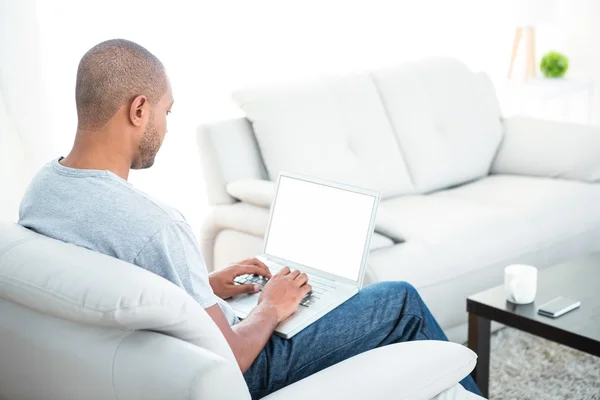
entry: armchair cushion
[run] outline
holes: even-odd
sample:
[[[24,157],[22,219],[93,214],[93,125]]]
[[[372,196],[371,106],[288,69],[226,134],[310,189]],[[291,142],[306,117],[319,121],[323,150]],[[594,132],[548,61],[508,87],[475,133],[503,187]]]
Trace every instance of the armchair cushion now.
[[[353,357],[265,397],[269,400],[304,400],[308,398],[321,399],[431,399],[453,386],[469,374],[475,366],[477,357],[471,350],[459,344],[436,341],[416,341],[381,347]]]
[[[562,123],[540,120],[527,117],[513,117],[504,120],[505,136],[492,166],[491,172],[497,174],[511,174],[558,178],[588,182],[600,182],[600,127]]]

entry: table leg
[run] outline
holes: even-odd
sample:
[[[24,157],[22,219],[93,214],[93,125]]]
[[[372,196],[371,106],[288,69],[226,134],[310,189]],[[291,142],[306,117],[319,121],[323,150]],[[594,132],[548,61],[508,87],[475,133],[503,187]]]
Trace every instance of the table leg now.
[[[476,367],[471,374],[485,398],[488,398],[489,392],[489,373],[490,351],[490,343],[491,323],[489,319],[477,315],[473,313],[469,313],[468,334],[468,347],[475,352],[478,356]]]

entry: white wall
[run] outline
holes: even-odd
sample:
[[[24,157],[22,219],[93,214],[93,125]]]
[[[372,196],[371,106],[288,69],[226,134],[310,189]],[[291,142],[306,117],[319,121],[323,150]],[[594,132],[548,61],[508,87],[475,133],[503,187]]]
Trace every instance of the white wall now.
[[[17,99],[20,118],[15,123],[15,130],[35,133],[24,136],[23,145],[35,170],[42,162],[66,154],[70,150],[76,127],[74,96],[75,77],[78,61],[87,49],[100,41],[116,37],[125,37],[146,46],[163,60],[171,76],[176,101],[169,122],[169,132],[153,169],[132,173],[131,180],[136,186],[179,208],[197,228],[205,212],[206,204],[194,134],[197,123],[240,115],[230,99],[230,92],[236,88],[266,82],[294,80],[319,75],[382,67],[433,55],[458,57],[474,69],[487,71],[498,84],[507,74],[514,28],[513,11],[504,0],[306,0],[297,2],[276,0],[183,0],[161,1],[106,0],[99,2],[72,0],[0,0],[0,37],[7,40],[0,45],[0,68],[10,85],[10,99]],[[571,59],[570,77],[594,78],[600,95],[600,41],[593,39],[600,37],[600,0],[555,0],[557,20],[538,30],[538,54],[553,49],[565,52]],[[37,35],[36,19],[30,16],[37,4],[41,54],[37,56],[38,45],[29,39]],[[18,48],[21,60],[7,58],[1,48]],[[8,14],[4,7],[20,4],[19,13]],[[27,99],[42,98],[41,110]],[[36,65],[41,65],[42,82],[37,81]],[[595,121],[600,122],[600,113],[596,106]]]
[[[571,72],[573,77],[579,77],[583,79],[589,79],[593,81],[595,94],[593,103],[592,116],[592,122],[597,125],[600,125],[600,14],[600,1],[594,0],[575,0],[571,6],[572,13],[569,16],[569,22],[565,29],[569,29],[569,33],[566,40],[565,47],[567,54],[570,58]]]
[[[554,50],[565,54],[569,59],[569,68],[566,77],[572,79],[591,81],[594,86],[594,94],[592,104],[592,124],[600,125],[600,23],[600,0],[555,0],[553,18],[543,23],[537,29],[537,40],[536,57],[538,63],[547,51]]]
[[[477,70],[484,69],[499,76],[505,73],[512,37],[512,27],[507,23],[506,10],[500,3],[475,0],[422,0],[418,1],[344,0],[306,0],[302,1],[252,0],[145,1],[143,7],[136,1],[107,0],[99,2],[56,0],[39,2],[38,18],[42,35],[42,57],[46,82],[53,97],[48,106],[52,108],[52,121],[49,128],[63,155],[69,151],[75,130],[74,86],[77,63],[86,50],[100,41],[116,37],[128,38],[146,46],[164,62],[171,77],[175,99],[173,112],[169,119],[169,132],[155,164],[150,170],[132,173],[131,180],[136,186],[180,209],[195,226],[199,226],[206,209],[206,203],[195,142],[195,126],[200,123],[240,115],[230,99],[231,90],[264,82],[295,80],[322,74],[338,73],[385,66],[433,55],[458,57]]]

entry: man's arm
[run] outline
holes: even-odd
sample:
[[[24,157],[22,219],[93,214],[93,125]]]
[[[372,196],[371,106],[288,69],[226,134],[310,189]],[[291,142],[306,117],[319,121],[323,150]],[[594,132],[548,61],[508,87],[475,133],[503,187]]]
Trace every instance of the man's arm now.
[[[210,285],[208,275],[194,235],[188,224],[183,221],[174,221],[157,231],[134,259],[134,264],[158,274],[184,288],[208,313],[224,335],[235,356],[242,371],[246,371],[265,345],[277,324],[292,314],[302,299],[311,289],[307,282],[307,276],[296,271],[290,273],[289,268],[283,268],[278,274],[274,275],[264,287],[257,306],[245,320],[231,328],[219,306],[215,304],[216,297]],[[230,295],[234,281],[227,279],[224,288]],[[257,266],[244,265],[243,268],[256,268]],[[253,285],[242,285],[241,290]]]
[[[220,329],[232,350],[235,356],[242,373],[246,372],[266,344],[275,328],[278,323],[276,312],[272,309],[262,307],[258,307],[249,314],[247,318],[232,327],[229,324],[221,308],[217,304],[204,310],[210,315],[210,316]]]
[[[289,268],[284,268],[266,284],[260,296],[259,303],[246,319],[231,327],[218,304],[205,309],[219,328],[230,346],[235,356],[242,373],[247,371],[266,344],[273,332],[277,324],[292,314],[302,299],[312,289],[307,283],[307,276],[296,271],[290,273]]]

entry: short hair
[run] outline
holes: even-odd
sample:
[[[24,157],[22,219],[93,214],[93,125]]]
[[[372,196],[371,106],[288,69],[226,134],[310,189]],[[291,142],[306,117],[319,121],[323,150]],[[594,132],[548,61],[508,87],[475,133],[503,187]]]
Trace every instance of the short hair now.
[[[160,60],[145,48],[133,42],[122,39],[114,39],[100,43],[89,50],[82,58],[78,67],[76,85],[76,103],[78,118],[78,126],[89,129],[103,127],[126,101],[131,101],[139,95],[145,95],[151,104],[156,104],[166,91],[167,83],[164,67]]]

